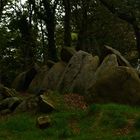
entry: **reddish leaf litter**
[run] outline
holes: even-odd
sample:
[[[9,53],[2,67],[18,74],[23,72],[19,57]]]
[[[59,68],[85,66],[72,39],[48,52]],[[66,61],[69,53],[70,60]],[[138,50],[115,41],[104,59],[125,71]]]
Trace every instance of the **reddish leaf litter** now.
[[[77,135],[78,134],[80,134],[80,127],[78,126],[78,122],[76,120],[72,119],[71,121],[70,119],[69,126],[73,132],[73,133]]]
[[[126,126],[123,128],[117,129],[115,132],[116,135],[127,135],[132,132],[133,132],[134,128],[133,129],[134,121],[135,120],[129,120],[127,126]]]
[[[74,108],[85,109],[83,110],[87,109],[87,103],[85,101],[84,97],[78,94],[73,93],[69,93],[64,95],[64,100],[67,105],[71,108]]]

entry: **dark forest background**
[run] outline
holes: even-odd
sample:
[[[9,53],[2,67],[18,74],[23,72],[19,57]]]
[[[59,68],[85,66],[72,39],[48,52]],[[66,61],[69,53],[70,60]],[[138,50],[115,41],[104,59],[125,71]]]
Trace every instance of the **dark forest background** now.
[[[23,5],[21,0],[0,0],[0,83],[9,86],[17,74],[30,68],[35,64],[42,65],[46,64],[49,59],[55,62],[59,61],[60,54],[60,50],[64,47],[69,47],[74,48],[77,50],[81,50],[92,53],[94,55],[102,55],[104,49],[104,45],[110,46],[118,50],[130,61],[132,65],[136,64],[137,60],[140,56],[140,0],[27,0]]]

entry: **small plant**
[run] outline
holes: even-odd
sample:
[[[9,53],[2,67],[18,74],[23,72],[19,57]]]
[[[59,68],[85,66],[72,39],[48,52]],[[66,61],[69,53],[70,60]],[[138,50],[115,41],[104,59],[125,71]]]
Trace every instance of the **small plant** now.
[[[135,122],[134,125],[134,126],[136,129],[140,129],[140,117],[138,117]]]
[[[131,140],[140,140],[140,134],[136,134],[135,136],[132,136]]]
[[[127,125],[127,121],[125,117],[124,116],[120,116],[119,118],[119,116],[115,118],[113,124],[115,128],[122,128],[126,126]]]
[[[69,128],[64,128],[59,131],[59,136],[58,137],[63,139],[64,138],[68,138],[73,136],[73,133],[71,129]]]
[[[91,106],[90,104],[88,111],[89,113],[93,113],[93,114],[101,111],[101,109],[100,105],[92,104]]]
[[[110,110],[108,111],[106,111],[104,112],[102,117],[103,117],[101,121],[103,125],[110,125],[114,127],[115,128],[124,128],[122,127],[126,126],[127,122],[127,120],[124,114],[118,111],[113,110],[115,111],[111,110],[113,111]]]

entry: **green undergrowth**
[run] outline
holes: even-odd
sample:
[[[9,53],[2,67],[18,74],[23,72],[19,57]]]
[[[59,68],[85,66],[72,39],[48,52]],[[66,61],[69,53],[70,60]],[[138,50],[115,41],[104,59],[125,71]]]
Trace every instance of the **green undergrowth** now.
[[[50,127],[42,130],[36,127],[36,121],[37,117],[41,115],[46,115],[44,114],[39,114],[27,113],[15,114],[8,116],[4,117],[0,117],[0,140],[139,140],[140,138],[140,108],[138,107],[133,107],[122,105],[110,104],[102,105],[96,104],[92,104],[91,106],[86,109],[88,110],[72,109],[66,109],[48,114],[50,117],[52,122]]]

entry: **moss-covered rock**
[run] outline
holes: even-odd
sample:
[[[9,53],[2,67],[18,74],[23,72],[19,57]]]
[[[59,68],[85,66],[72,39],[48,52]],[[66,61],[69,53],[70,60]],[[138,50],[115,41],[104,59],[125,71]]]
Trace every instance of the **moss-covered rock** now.
[[[49,127],[51,124],[51,118],[48,116],[41,116],[37,118],[37,122],[36,123],[37,127],[41,128],[39,129],[44,129]]]
[[[44,90],[45,91],[49,89],[54,90],[55,90],[60,79],[60,78],[62,75],[65,69],[66,65],[63,61],[60,61],[56,63],[49,69],[47,66],[43,66],[32,81],[30,85],[29,86],[28,91],[33,93],[37,93],[37,95],[40,90]]]
[[[35,66],[30,69],[26,71],[19,74],[15,79],[12,84],[12,87],[18,91],[26,91],[28,88],[31,82],[37,73],[39,69],[39,67],[37,66]]]
[[[49,66],[44,65],[44,66],[40,68],[40,69],[37,73],[36,75],[31,82],[29,86],[28,91],[32,93],[38,94],[38,93],[43,87],[42,88],[44,78],[48,75],[49,68],[47,67]]]
[[[120,66],[123,66],[132,67],[130,63],[125,59],[119,51],[111,47],[107,46],[105,46],[106,51],[107,49],[108,54],[112,54],[112,53],[116,55],[117,56],[117,60]]]
[[[12,88],[17,89],[15,90],[20,91],[24,89],[24,87],[23,89],[25,81],[26,73],[27,72],[23,72],[19,74],[15,79],[12,84]]]
[[[16,94],[17,96],[17,92],[13,89],[8,88],[3,85],[0,84],[0,97],[1,99],[10,97],[14,97]]]
[[[95,82],[97,78],[98,80],[101,76],[107,74],[103,72],[108,71],[109,73],[110,68],[115,67],[113,66],[118,66],[117,58],[115,54],[110,54],[106,56],[103,61],[97,69],[94,76],[94,80]],[[94,82],[93,82],[90,84],[94,84]]]
[[[96,57],[94,57],[90,54],[83,51],[78,51],[71,59],[68,64],[62,76],[58,85],[58,89],[61,91],[66,92],[70,92],[77,91],[78,93],[80,92],[84,92],[84,89],[85,91],[87,85],[92,81],[92,78],[99,64],[99,59],[96,55]]]
[[[12,110],[10,111],[14,111],[16,107],[20,104],[21,100],[19,98],[15,97],[11,97],[7,98],[1,101],[0,104],[0,111],[7,109]]]
[[[44,75],[44,78],[42,83],[42,87],[45,89],[47,89],[56,90],[59,80],[60,82],[60,78],[61,78],[66,66],[66,64],[62,61],[57,62],[50,70],[49,70],[47,75]]]
[[[90,83],[92,83],[94,78],[95,73],[98,67],[100,62],[99,61],[99,57],[97,56],[93,57],[91,56],[87,56],[84,61],[83,66],[81,70],[76,78],[73,82],[71,86],[72,86],[74,94],[75,93],[85,94],[87,90],[89,87]]]
[[[17,107],[14,112],[17,113],[31,111],[36,112],[38,110],[39,98],[38,96],[34,96],[32,95],[28,97],[21,102]]]
[[[93,102],[103,102],[101,103],[108,102],[115,102],[125,104],[136,105],[140,105],[140,80],[136,72],[133,68],[120,66],[114,66],[109,69],[104,71],[104,75],[102,75],[97,79],[96,80],[95,84],[89,89],[88,94],[89,95],[90,95],[88,99],[89,99]]]

